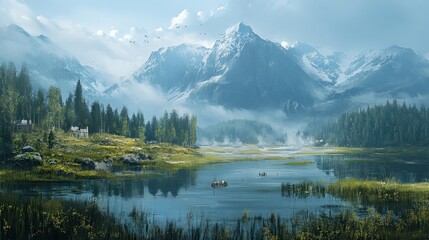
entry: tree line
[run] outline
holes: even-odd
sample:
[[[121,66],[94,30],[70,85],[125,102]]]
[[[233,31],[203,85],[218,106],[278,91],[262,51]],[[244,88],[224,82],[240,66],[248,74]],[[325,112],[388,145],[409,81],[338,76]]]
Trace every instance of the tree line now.
[[[186,114],[181,116],[174,110],[169,114],[165,111],[164,116],[158,119],[155,115],[151,120],[146,122],[143,113],[139,111],[130,115],[127,107],[123,106],[120,111],[109,104],[106,106],[98,101],[90,102],[86,101],[80,80],[78,80],[74,92],[69,94],[64,103],[60,88],[50,86],[47,92],[41,89],[33,92],[28,71],[25,65],[18,71],[13,63],[0,65],[0,121],[1,127],[0,132],[1,154],[5,160],[13,153],[13,137],[14,129],[12,123],[17,120],[24,120],[31,121],[34,127],[46,130],[57,128],[70,131],[71,127],[88,128],[89,134],[106,133],[120,135],[150,141],[164,142],[187,146],[193,146],[196,142],[196,133],[197,117]]]
[[[321,124],[314,123],[307,128],[306,135],[314,136],[318,140],[323,140],[328,143],[340,146],[371,147],[400,146],[406,145],[423,146],[429,146],[429,110],[422,105],[419,109],[415,105],[407,106],[405,102],[401,105],[394,100],[391,102],[387,101],[385,105],[379,105],[360,110],[356,112],[344,113],[334,122]]]

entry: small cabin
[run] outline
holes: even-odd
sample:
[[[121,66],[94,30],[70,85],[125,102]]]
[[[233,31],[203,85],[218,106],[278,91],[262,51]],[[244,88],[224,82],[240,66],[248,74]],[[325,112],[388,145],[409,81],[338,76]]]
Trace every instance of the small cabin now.
[[[79,138],[88,138],[89,134],[88,129],[88,127],[84,128],[80,128],[75,126],[72,126],[71,129],[72,136]]]
[[[32,130],[32,124],[31,120],[16,120],[18,121],[14,121],[13,124],[14,130],[17,132],[31,132]]]

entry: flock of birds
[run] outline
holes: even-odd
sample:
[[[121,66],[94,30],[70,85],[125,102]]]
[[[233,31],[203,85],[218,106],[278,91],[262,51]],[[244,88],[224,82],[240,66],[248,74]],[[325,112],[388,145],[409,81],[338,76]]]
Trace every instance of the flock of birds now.
[[[150,43],[149,38],[150,40],[150,36],[147,34],[144,35],[143,43],[148,44]],[[176,24],[175,27],[176,29],[180,29],[180,28],[184,29],[186,28],[187,30],[188,26],[186,25],[182,25],[184,26]],[[201,31],[200,30],[200,35],[207,35],[207,32]],[[129,40],[129,43],[132,44],[136,44],[136,41],[134,40]],[[164,41],[160,36],[156,36],[156,39],[158,39],[162,41]],[[203,26],[203,24],[200,24],[201,29]],[[221,35],[223,34],[218,34]]]

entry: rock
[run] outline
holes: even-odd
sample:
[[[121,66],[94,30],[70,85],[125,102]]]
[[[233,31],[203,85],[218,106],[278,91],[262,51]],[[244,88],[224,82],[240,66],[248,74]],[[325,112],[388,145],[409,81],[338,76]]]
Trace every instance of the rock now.
[[[31,146],[25,146],[21,149],[22,153],[32,152],[35,152],[35,149]]]
[[[110,138],[106,137],[100,141],[99,142],[100,145],[110,146],[114,146],[115,144]]]
[[[13,164],[17,167],[27,167],[40,166],[43,164],[43,160],[41,154],[37,152],[28,152],[21,154],[17,155],[12,158]]]
[[[51,160],[49,163],[49,165],[55,165],[58,163],[54,160]]]
[[[152,160],[153,158],[143,152],[139,152],[141,153],[133,154],[127,154],[121,157],[120,160],[121,162],[122,160],[123,164],[134,165],[140,165],[146,160]]]
[[[113,164],[113,159],[111,159],[107,158],[103,160],[104,163],[109,164]]]
[[[94,170],[96,169],[96,165],[94,161],[89,158],[75,158],[74,161],[74,163],[76,163],[80,164],[83,170]]]
[[[138,165],[142,164],[142,160],[140,159],[139,159],[138,155],[134,154],[127,154],[123,156],[119,159],[124,163],[122,164],[134,165]]]
[[[142,152],[141,152],[137,154],[140,160],[144,160],[148,159],[148,155]]]

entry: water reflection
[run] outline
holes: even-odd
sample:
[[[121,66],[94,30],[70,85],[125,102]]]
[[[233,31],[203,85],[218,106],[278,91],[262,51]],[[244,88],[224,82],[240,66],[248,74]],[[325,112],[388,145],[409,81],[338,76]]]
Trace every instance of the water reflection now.
[[[91,193],[95,197],[106,196],[110,197],[115,196],[119,196],[125,200],[135,197],[144,197],[145,193],[145,188],[147,188],[149,193],[154,196],[161,196],[166,197],[170,194],[175,197],[179,195],[181,189],[186,189],[191,185],[195,185],[196,179],[196,175],[194,171],[183,169],[171,174],[166,174],[161,177],[154,177],[147,179],[136,179],[106,180],[96,180],[80,181],[68,183],[2,183],[0,186],[2,192],[22,194],[23,195],[39,195],[49,197],[56,197],[61,196],[66,197],[72,195],[78,195],[84,193]]]
[[[411,183],[427,181],[429,178],[429,163],[421,161],[410,161],[406,159],[401,159],[389,157],[372,156],[368,154],[351,154],[349,155],[338,155],[314,156],[313,159],[320,170],[324,171],[326,175],[333,176],[339,179],[347,178],[370,179],[381,180],[393,178],[403,183]]]
[[[331,156],[323,155],[314,157],[308,156],[297,157],[307,161],[312,160],[317,164],[295,165],[290,165],[290,159],[281,160],[243,161],[205,165],[193,170],[182,169],[173,173],[163,172],[148,178],[132,178],[116,180],[91,180],[68,183],[16,183],[0,185],[1,191],[26,195],[41,195],[47,197],[87,201],[96,196],[98,206],[102,209],[109,209],[112,214],[120,219],[128,218],[133,208],[151,215],[156,219],[162,221],[169,219],[184,219],[191,210],[197,215],[203,215],[211,219],[228,219],[233,220],[238,216],[242,215],[244,209],[248,209],[250,215],[260,215],[265,216],[274,212],[286,217],[291,216],[298,211],[310,211],[315,213],[332,212],[349,207],[350,203],[328,194],[321,184],[315,184],[309,185],[308,182],[321,183],[327,185],[341,178],[382,179],[394,177],[403,182],[416,182],[429,178],[429,165],[418,161],[412,164],[407,160],[394,161],[390,159],[359,155],[339,155]],[[214,178],[228,180],[228,187],[214,190],[210,185]],[[129,169],[118,169],[118,174],[124,171],[133,171]],[[260,172],[267,172],[265,177],[259,176]],[[290,184],[281,189],[281,183]],[[298,185],[304,183],[303,187]]]
[[[163,178],[153,178],[148,181],[148,190],[151,195],[156,196],[160,196],[167,197],[169,193],[175,197],[178,195],[181,188],[185,188],[185,189],[191,185],[195,185],[196,175],[194,171],[184,170],[186,169],[182,169],[173,175],[169,175]],[[157,193],[161,192],[161,194]]]

